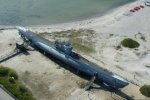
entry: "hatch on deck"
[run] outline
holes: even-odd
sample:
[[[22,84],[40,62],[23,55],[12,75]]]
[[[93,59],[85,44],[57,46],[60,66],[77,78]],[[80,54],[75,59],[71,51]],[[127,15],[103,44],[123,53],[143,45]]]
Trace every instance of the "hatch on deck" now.
[[[55,41],[55,45],[56,49],[63,51],[64,53],[70,55],[72,52],[73,47],[72,47],[71,43],[67,42]]]

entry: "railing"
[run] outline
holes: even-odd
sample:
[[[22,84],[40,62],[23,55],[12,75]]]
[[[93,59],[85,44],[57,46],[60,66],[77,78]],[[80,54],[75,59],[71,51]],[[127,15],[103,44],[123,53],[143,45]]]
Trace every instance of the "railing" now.
[[[0,57],[0,63],[1,63],[17,55],[22,52],[18,49],[15,49],[15,50],[5,55]]]

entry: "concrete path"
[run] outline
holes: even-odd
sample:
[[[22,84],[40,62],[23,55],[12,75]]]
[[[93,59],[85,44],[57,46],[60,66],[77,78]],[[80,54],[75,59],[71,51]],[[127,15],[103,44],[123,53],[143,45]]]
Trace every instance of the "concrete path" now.
[[[1,88],[0,89],[0,100],[16,100],[12,97],[5,91]]]

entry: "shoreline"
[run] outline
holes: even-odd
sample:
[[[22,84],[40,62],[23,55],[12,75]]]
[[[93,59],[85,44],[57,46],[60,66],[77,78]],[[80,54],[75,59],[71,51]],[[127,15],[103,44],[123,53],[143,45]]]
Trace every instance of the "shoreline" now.
[[[91,48],[91,45],[95,47],[95,53],[87,54],[83,52],[79,52],[82,56],[90,61],[103,68],[111,72],[120,76],[129,81],[130,85],[120,90],[127,95],[132,97],[136,100],[137,99],[146,100],[144,99],[148,99],[142,95],[139,90],[142,85],[146,84],[150,84],[150,62],[149,64],[150,56],[150,33],[149,35],[150,29],[149,25],[150,21],[150,7],[144,6],[144,0],[140,0],[122,6],[112,10],[108,13],[101,17],[98,17],[86,20],[60,24],[46,25],[31,26],[27,26],[28,29],[38,34],[44,32],[50,33],[55,31],[59,32],[60,31],[65,31],[73,29],[75,30],[82,29],[90,29],[94,31],[94,35],[84,34],[80,35],[77,37],[74,36],[75,41],[82,43],[86,43],[86,41],[93,43],[89,45]],[[77,99],[87,100],[89,95],[95,100],[107,100],[105,99],[111,100],[112,96],[109,92],[102,89],[100,90],[93,90],[94,93],[88,93],[84,90],[82,95],[77,83],[84,80],[69,72],[50,60],[45,57],[39,52],[29,51],[30,55],[26,56],[26,55],[15,57],[7,62],[2,63],[2,65],[7,66],[14,69],[18,72],[21,77],[22,81],[26,82],[25,85],[29,86],[33,93],[36,98],[41,98],[47,100],[51,99],[52,96],[54,100],[58,98],[65,98],[62,100],[72,100],[70,99],[79,100]],[[8,27],[6,26],[4,30],[0,30],[0,34],[1,42],[0,40],[1,50],[0,48],[1,55],[6,54],[15,48],[16,41],[20,39],[18,32],[15,28],[15,26]],[[140,45],[137,49],[133,49],[126,48],[121,45],[121,41],[126,38],[131,38],[137,41]],[[72,39],[66,37],[63,35],[59,37],[54,34],[48,34],[44,37],[50,40],[59,39],[59,38]],[[130,10],[142,4],[144,7],[134,13],[128,15],[129,11]],[[117,98],[123,99],[122,95],[112,94]],[[27,72],[31,73],[29,79],[25,76]],[[37,88],[42,85],[40,84],[44,84],[44,88]],[[77,40],[82,38],[82,42]]]
[[[76,29],[81,29],[94,28],[96,26],[102,27],[106,27],[107,26],[115,21],[119,21],[121,18],[121,17],[125,16],[124,14],[132,7],[137,4],[141,3],[145,0],[141,0],[137,1],[134,1],[118,7],[111,10],[102,15],[102,16],[90,18],[86,20],[76,21],[65,23],[52,24],[48,25],[32,25],[24,26],[32,30],[33,29],[49,29],[47,30],[51,29],[52,32],[55,31],[67,30]],[[2,30],[3,29],[16,29],[14,28],[18,25],[14,26],[16,25],[0,25],[0,29]]]

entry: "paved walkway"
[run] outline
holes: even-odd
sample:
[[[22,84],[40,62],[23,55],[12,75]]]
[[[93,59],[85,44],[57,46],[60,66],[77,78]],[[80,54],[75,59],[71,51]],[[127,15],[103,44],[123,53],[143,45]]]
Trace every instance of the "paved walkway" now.
[[[16,100],[11,96],[5,91],[1,88],[0,89],[0,100]]]

